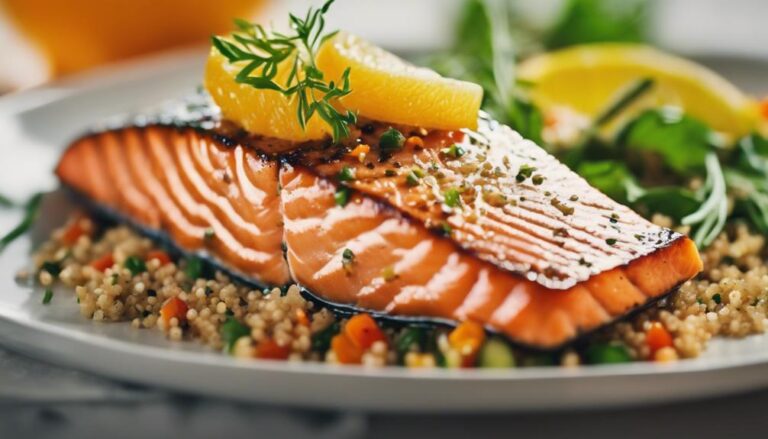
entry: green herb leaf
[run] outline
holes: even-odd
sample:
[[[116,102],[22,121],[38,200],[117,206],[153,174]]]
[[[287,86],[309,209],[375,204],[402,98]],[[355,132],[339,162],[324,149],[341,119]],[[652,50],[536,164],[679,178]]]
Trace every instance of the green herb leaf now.
[[[53,295],[54,294],[52,289],[48,287],[45,291],[44,296],[42,300],[42,303],[46,305],[50,303],[52,301]]]
[[[60,274],[61,270],[62,270],[61,263],[57,261],[46,261],[41,264],[40,269],[49,273],[51,276],[56,277]]]
[[[405,143],[406,140],[404,135],[398,130],[394,128],[390,127],[380,136],[379,141],[379,146],[382,152],[389,153],[396,151],[401,149]]]
[[[657,154],[670,169],[681,175],[688,175],[699,173],[704,170],[706,157],[713,149],[713,133],[704,123],[683,114],[678,109],[670,108],[651,110],[642,113],[623,130],[619,137],[618,143],[632,150],[649,152]]]
[[[353,263],[355,259],[355,256],[352,250],[348,248],[345,248],[342,253],[342,265],[346,268],[350,268]]]
[[[454,144],[449,147],[441,149],[441,152],[446,155],[455,159],[462,157],[466,152],[459,144]]]
[[[547,37],[545,43],[548,48],[558,48],[578,44],[602,42],[640,42],[645,41],[648,27],[647,0],[568,0],[559,18]]]
[[[315,334],[312,338],[312,350],[316,352],[324,353],[330,349],[331,343],[332,338],[340,332],[341,327],[339,321],[334,321],[331,325]]]
[[[24,205],[24,215],[20,223],[9,232],[0,238],[0,253],[10,244],[24,234],[31,228],[38,216],[40,207],[44,193],[40,192],[33,195]]]
[[[351,70],[347,68],[337,82],[326,80],[323,73],[316,67],[316,56],[320,45],[336,33],[323,34],[325,23],[324,17],[334,0],[327,0],[320,9],[309,8],[304,18],[291,14],[288,19],[293,33],[288,35],[264,29],[261,25],[238,19],[234,21],[238,30],[231,38],[215,36],[211,39],[213,46],[231,63],[237,63],[240,70],[234,79],[238,82],[259,89],[273,90],[297,101],[297,116],[300,126],[304,129],[311,118],[317,114],[332,130],[333,142],[349,136],[349,125],[355,124],[358,118],[352,111],[342,112],[334,105],[338,100],[351,92],[349,76]],[[291,70],[283,84],[276,82],[278,66],[285,61],[291,61]]]
[[[350,192],[349,188],[343,187],[339,187],[336,191],[334,195],[334,200],[336,205],[342,207],[347,204],[349,200]]]
[[[193,281],[201,277],[203,273],[203,262],[200,258],[192,257],[187,259],[184,271],[188,279]]]
[[[350,166],[344,166],[341,170],[338,175],[338,180],[342,182],[354,181],[356,178],[356,174],[354,169],[349,167]]]
[[[452,188],[447,190],[443,193],[444,203],[445,205],[452,208],[459,206],[461,202],[460,192],[456,188]]]
[[[136,256],[129,256],[124,262],[124,267],[128,269],[131,272],[132,276],[135,276],[146,271],[146,265],[143,260]]]
[[[222,341],[224,342],[225,352],[232,353],[236,341],[242,337],[249,336],[250,332],[249,328],[241,323],[232,316],[228,316],[226,321],[222,325],[220,330]]]

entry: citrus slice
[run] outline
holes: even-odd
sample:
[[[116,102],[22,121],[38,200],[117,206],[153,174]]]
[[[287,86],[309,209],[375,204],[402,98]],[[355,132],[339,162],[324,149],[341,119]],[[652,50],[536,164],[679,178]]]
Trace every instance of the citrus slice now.
[[[367,118],[395,123],[447,130],[465,128],[475,128],[482,97],[482,88],[476,84],[443,77],[429,69],[415,66],[384,50],[356,36],[341,32],[324,44],[318,54],[317,66],[331,78],[339,78],[347,67],[351,68],[350,79],[352,92],[340,100],[343,106]]]
[[[280,92],[272,90],[258,89],[246,84],[237,83],[234,78],[245,65],[241,63],[230,63],[214,46],[209,55],[205,69],[204,85],[216,104],[220,107],[223,117],[237,123],[250,133],[292,141],[303,141],[322,138],[332,131],[319,117],[310,118],[304,130],[300,125],[297,116],[297,103],[295,99],[289,99]],[[291,67],[291,60],[286,60],[279,66],[275,81],[284,84]]]
[[[520,64],[518,72],[520,79],[534,83],[531,89],[533,101],[545,110],[554,106],[567,106],[581,113],[593,116],[607,105],[613,97],[633,81],[643,78],[653,78],[656,82],[651,98],[655,103],[679,106],[687,113],[703,121],[718,131],[738,136],[746,134],[755,128],[757,117],[757,104],[725,79],[703,66],[643,45],[623,44],[595,44],[574,47],[533,57]]]
[[[388,52],[352,35],[340,33],[322,44],[317,57],[317,66],[327,80],[339,81],[345,69],[350,68],[350,84],[352,92],[337,103],[340,107],[357,112],[358,116],[391,123],[449,130],[464,128],[475,128],[482,97],[482,87],[472,83],[445,78],[431,70],[414,66]],[[241,63],[232,64],[214,47],[210,52],[205,71],[204,85],[226,118],[235,121],[250,133],[294,141],[318,139],[331,134],[331,128],[316,115],[309,120],[305,129],[300,127],[297,116],[297,102],[274,90],[258,89],[246,84],[238,84],[234,78],[245,65]],[[280,84],[284,84],[293,62],[289,59],[279,66],[275,81]]]

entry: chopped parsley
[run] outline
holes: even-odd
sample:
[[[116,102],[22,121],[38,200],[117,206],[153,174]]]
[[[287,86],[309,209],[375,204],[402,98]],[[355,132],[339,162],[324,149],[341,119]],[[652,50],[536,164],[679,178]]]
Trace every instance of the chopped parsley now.
[[[186,259],[186,265],[184,271],[186,275],[190,280],[194,280],[200,278],[202,274],[203,268],[203,261],[198,258],[193,257]]]
[[[533,173],[537,168],[529,165],[527,164],[523,164],[520,168],[517,175],[516,174],[516,179],[518,182],[522,182],[531,177]]]
[[[345,269],[349,270],[354,262],[355,256],[353,252],[353,251],[348,248],[345,248],[342,253],[342,265]]]
[[[345,187],[339,187],[334,195],[334,200],[336,205],[343,207],[348,203],[350,195],[350,190]]]
[[[406,140],[403,134],[398,130],[391,127],[382,134],[379,139],[379,146],[382,152],[391,153],[401,149],[405,143]]]
[[[132,276],[135,276],[141,273],[146,271],[146,265],[144,261],[136,256],[129,256],[125,261],[123,265],[131,272]]]
[[[410,170],[407,175],[406,173],[405,181],[407,186],[412,187],[417,186],[421,177],[420,176],[415,170]]]
[[[455,188],[451,188],[446,190],[443,195],[444,199],[444,204],[449,207],[453,208],[459,206],[461,203],[461,199],[459,191]]]
[[[62,268],[60,263],[56,261],[44,261],[41,266],[41,271],[48,272],[51,276],[56,277],[60,274]]]
[[[466,152],[466,150],[460,146],[456,144],[454,144],[447,148],[444,148],[440,151],[444,154],[448,156],[456,159],[462,157]]]
[[[221,325],[221,338],[224,343],[226,352],[232,353],[235,344],[238,339],[250,335],[250,329],[238,321],[233,316],[228,316],[226,321]]]
[[[353,181],[356,179],[355,170],[351,168],[348,166],[344,166],[341,170],[338,175],[338,180],[344,182]]]

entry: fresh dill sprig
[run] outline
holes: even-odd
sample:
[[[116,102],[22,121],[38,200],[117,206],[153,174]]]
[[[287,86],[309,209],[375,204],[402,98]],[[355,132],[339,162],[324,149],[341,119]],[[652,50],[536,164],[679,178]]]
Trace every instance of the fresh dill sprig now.
[[[333,140],[337,141],[349,135],[349,125],[357,122],[356,114],[350,111],[340,111],[333,104],[351,92],[349,76],[350,68],[345,69],[338,83],[325,80],[323,72],[316,67],[316,54],[322,43],[334,36],[336,32],[323,34],[325,23],[324,15],[335,0],[327,0],[320,9],[310,8],[303,18],[292,14],[288,15],[293,33],[287,34],[269,30],[258,24],[239,19],[235,20],[238,31],[232,34],[231,38],[214,36],[211,41],[218,51],[231,63],[243,62],[243,67],[235,77],[236,82],[249,85],[255,88],[271,90],[282,93],[287,98],[297,98],[297,118],[302,129],[306,129],[306,124],[316,114],[331,127]],[[291,69],[284,84],[280,84],[276,81],[279,65],[292,57]]]

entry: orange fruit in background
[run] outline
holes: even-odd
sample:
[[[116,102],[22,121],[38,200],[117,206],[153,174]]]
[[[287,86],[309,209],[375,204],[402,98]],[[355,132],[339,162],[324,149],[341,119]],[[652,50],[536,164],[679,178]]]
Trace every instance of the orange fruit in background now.
[[[42,51],[50,64],[52,75],[59,76],[97,65],[169,48],[194,44],[205,44],[212,34],[225,32],[233,27],[232,22],[233,17],[251,18],[264,0],[66,0],[0,0],[0,5],[25,36]]]

